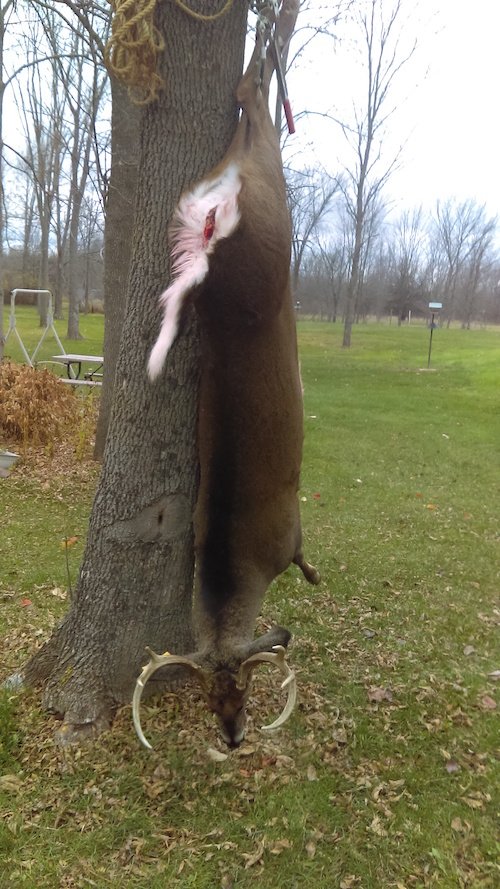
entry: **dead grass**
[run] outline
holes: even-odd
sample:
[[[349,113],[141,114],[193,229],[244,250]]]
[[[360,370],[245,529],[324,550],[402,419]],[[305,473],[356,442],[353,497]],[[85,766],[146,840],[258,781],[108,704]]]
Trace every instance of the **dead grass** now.
[[[66,389],[54,375],[46,370],[38,370],[28,366],[4,362],[0,366],[0,436],[13,442],[19,443],[25,447],[30,444],[39,445],[46,445],[63,437],[74,421],[77,410],[77,402],[75,393]]]

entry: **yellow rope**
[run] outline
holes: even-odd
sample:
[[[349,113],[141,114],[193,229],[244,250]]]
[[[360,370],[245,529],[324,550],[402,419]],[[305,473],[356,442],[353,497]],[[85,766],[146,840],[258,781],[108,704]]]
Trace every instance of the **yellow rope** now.
[[[228,12],[232,6],[233,0],[227,0],[223,8],[217,12],[212,14],[208,14],[208,15],[197,12],[180,0],[174,0],[180,9],[195,19],[206,22],[214,21],[218,19]]]
[[[105,54],[106,64],[110,73],[127,86],[133,101],[138,104],[146,104],[155,100],[164,83],[156,71],[158,54],[165,48],[163,38],[154,24],[154,16],[156,5],[161,0],[109,0],[113,10],[111,36],[106,47]],[[232,6],[234,0],[225,0],[225,4],[218,12],[208,15],[196,12],[182,0],[173,0],[179,8],[194,19],[205,22],[215,21],[228,12]]]
[[[113,9],[112,34],[106,48],[106,64],[110,72],[119,80],[129,87],[132,99],[139,104],[146,104],[156,99],[163,83],[156,71],[157,56],[163,50],[164,41],[153,21],[157,0],[110,0]]]

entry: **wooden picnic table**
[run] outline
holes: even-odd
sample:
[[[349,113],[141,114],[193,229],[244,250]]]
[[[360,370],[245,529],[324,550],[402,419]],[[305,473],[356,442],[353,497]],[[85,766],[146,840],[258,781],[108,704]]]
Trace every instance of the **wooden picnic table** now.
[[[97,385],[101,385],[101,380],[94,379],[97,377],[102,378],[102,372],[104,360],[103,356],[88,355],[72,353],[57,355],[52,356],[53,360],[66,365],[67,377],[63,382],[69,382],[75,385],[87,383]],[[83,381],[79,379],[82,371],[82,364],[97,365],[85,372]]]

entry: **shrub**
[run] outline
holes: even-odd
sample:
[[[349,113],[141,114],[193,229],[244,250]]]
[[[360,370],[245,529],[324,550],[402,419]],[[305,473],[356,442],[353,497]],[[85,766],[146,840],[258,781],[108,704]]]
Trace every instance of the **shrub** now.
[[[54,374],[46,370],[37,370],[28,366],[5,362],[0,365],[0,432],[10,441],[17,441],[27,444],[44,445],[63,435],[74,423],[78,410],[78,405],[75,393],[63,385]]]

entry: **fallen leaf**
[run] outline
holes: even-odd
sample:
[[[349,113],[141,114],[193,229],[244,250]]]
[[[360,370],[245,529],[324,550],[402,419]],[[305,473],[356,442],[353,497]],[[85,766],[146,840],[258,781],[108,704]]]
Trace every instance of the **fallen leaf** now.
[[[292,844],[290,840],[285,838],[275,842],[272,846],[268,847],[268,851],[272,854],[276,856],[282,854],[283,851],[292,847]]]
[[[437,510],[438,508],[436,504],[430,503],[428,505],[427,503],[425,508],[432,511],[433,510]]]
[[[237,752],[238,756],[243,757],[247,757],[253,755],[256,751],[256,747],[251,745],[246,745],[239,748]]]
[[[387,832],[383,826],[380,817],[376,815],[369,826],[369,830],[376,835],[382,837],[387,836]]]
[[[260,841],[255,852],[251,853],[243,853],[243,857],[245,860],[245,870],[249,869],[256,864],[260,862],[264,854],[265,848],[264,842]]]
[[[305,847],[307,855],[309,859],[313,859],[316,853],[316,846],[315,844],[312,840],[307,843]]]
[[[28,598],[22,598],[20,603],[21,605],[21,607],[29,607],[32,605],[32,601]]]
[[[222,752],[213,748],[208,748],[207,751],[208,758],[213,762],[217,762],[219,763],[224,761],[228,759],[228,754]]]
[[[307,779],[312,782],[318,780],[317,772],[315,766],[311,764],[307,767]]]
[[[76,544],[78,540],[78,536],[72,536],[63,539],[60,545],[63,550],[71,547]]]
[[[495,700],[489,695],[485,694],[480,698],[479,703],[481,709],[486,710],[492,710],[496,709],[497,705]]]
[[[463,650],[463,653],[465,656],[469,656],[475,653],[475,649],[474,646],[470,645],[466,645]]]
[[[476,798],[470,797],[461,798],[466,805],[470,808],[475,810],[484,808],[484,804],[482,800]]]
[[[488,678],[492,679],[494,681],[498,681],[500,678],[500,670],[494,670],[488,674]]]
[[[23,782],[21,778],[17,775],[13,774],[8,774],[0,776],[0,789],[6,792],[11,793],[17,793],[22,786]]]
[[[380,703],[384,701],[392,702],[393,698],[392,693],[390,689],[385,687],[371,687],[368,691],[368,698],[370,702],[376,703]]]
[[[294,765],[294,759],[289,756],[282,754],[276,755],[276,765],[280,768],[285,768],[290,767]]]

